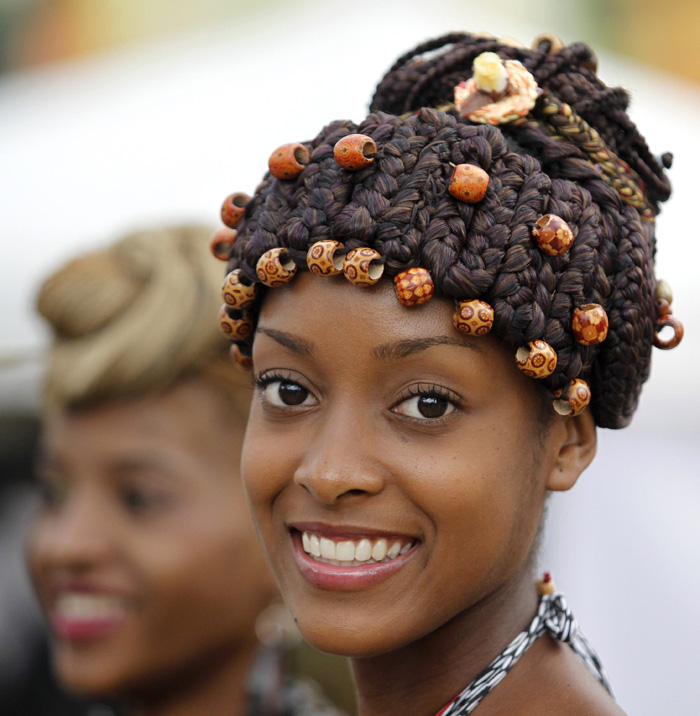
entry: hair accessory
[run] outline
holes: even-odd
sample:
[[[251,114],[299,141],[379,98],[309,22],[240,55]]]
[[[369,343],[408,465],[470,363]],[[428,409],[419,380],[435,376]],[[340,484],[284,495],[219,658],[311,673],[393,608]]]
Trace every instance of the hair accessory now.
[[[461,332],[467,335],[485,335],[491,330],[494,320],[494,310],[487,302],[476,299],[461,302],[455,307],[452,319],[454,327]]]
[[[373,162],[377,151],[377,146],[375,142],[371,137],[361,134],[351,134],[340,139],[334,146],[334,156],[335,160],[341,168],[351,171],[357,171],[364,168]]]
[[[210,242],[210,249],[214,257],[223,261],[228,261],[231,249],[237,237],[237,230],[227,228],[223,228],[214,233]]]
[[[487,172],[480,167],[472,164],[460,164],[455,166],[451,181],[448,190],[451,195],[460,201],[467,203],[475,203],[479,202],[484,198],[489,184],[490,178]]]
[[[544,572],[542,580],[538,581],[536,584],[539,595],[542,596],[553,594],[556,590],[556,588],[550,572]]]
[[[425,269],[420,267],[414,267],[401,272],[394,277],[394,286],[397,298],[404,306],[417,306],[425,303],[433,297],[434,293],[434,284],[429,272]]]
[[[253,330],[253,322],[247,312],[229,309],[227,305],[223,304],[219,312],[219,321],[222,331],[232,340],[242,340],[250,336]]]
[[[661,280],[657,282],[656,291],[656,306],[657,318],[653,343],[655,347],[665,350],[675,348],[681,341],[684,335],[684,328],[682,322],[672,315],[671,302],[673,298],[671,287],[666,281]],[[663,340],[660,336],[660,331],[666,327],[671,327],[674,332],[673,337],[667,340]]]
[[[358,248],[349,252],[345,257],[343,267],[343,272],[346,278],[352,283],[359,286],[369,286],[375,284],[382,277],[384,270],[384,261],[378,252],[370,248]]]
[[[237,227],[244,215],[246,206],[250,200],[250,196],[244,193],[239,193],[230,194],[224,201],[221,210],[221,217],[224,224],[233,230]]]
[[[225,302],[229,307],[240,310],[248,308],[254,301],[256,293],[256,287],[253,282],[246,278],[242,273],[241,269],[235,269],[228,274],[225,279],[222,288],[222,295]]]
[[[605,340],[607,336],[609,323],[607,314],[604,308],[599,304],[592,303],[583,305],[579,308],[574,309],[574,314],[572,322],[572,330],[576,341],[583,345],[593,345],[601,342]]]
[[[516,363],[518,367],[526,376],[537,379],[545,378],[551,375],[555,370],[557,363],[557,356],[556,352],[549,344],[542,340],[536,340],[529,343],[528,347],[521,347],[516,352]]]
[[[590,388],[584,380],[577,378],[571,381],[566,391],[558,390],[554,393],[556,399],[553,402],[553,407],[558,414],[565,416],[575,416],[582,412],[590,402],[591,396]]]
[[[552,256],[558,256],[568,251],[574,240],[573,232],[567,223],[557,215],[552,214],[548,214],[541,216],[531,231],[540,249],[545,253]]]
[[[256,265],[256,271],[260,282],[270,287],[278,287],[284,285],[294,277],[297,271],[297,267],[286,249],[277,247],[269,250],[262,254]]]
[[[539,90],[533,75],[517,60],[503,60],[494,52],[484,52],[475,58],[473,65],[474,74],[469,80],[461,82],[454,88],[454,101],[460,115],[476,123],[495,125],[511,122],[528,114],[535,104]]]
[[[272,175],[281,180],[288,180],[293,179],[298,176],[309,162],[310,158],[309,150],[301,143],[289,143],[281,146],[274,151],[270,156],[268,164],[269,169]]]
[[[313,244],[307,253],[307,264],[310,271],[318,276],[332,276],[337,275],[343,271],[344,255],[344,244],[336,241],[328,239],[319,241]]]
[[[545,42],[549,42],[549,49],[547,54],[551,56],[556,54],[565,47],[564,42],[556,35],[549,33],[541,33],[532,41],[532,50],[538,50],[540,45]]]
[[[235,364],[245,370],[250,370],[253,366],[253,361],[251,356],[243,352],[243,349],[237,343],[232,343],[230,350],[230,355]]]

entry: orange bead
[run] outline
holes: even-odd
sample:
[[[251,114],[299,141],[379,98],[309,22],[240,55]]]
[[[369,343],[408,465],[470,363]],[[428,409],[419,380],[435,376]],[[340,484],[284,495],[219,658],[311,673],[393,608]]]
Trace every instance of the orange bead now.
[[[243,352],[237,344],[233,343],[230,349],[230,355],[235,364],[245,370],[250,370],[253,366],[253,361],[251,356]]]
[[[554,393],[556,399],[553,402],[553,406],[556,412],[564,416],[575,416],[582,412],[590,402],[591,398],[591,390],[587,383],[581,379],[578,378],[571,381],[568,393],[568,398],[565,400],[561,398],[563,391],[559,390]]]
[[[540,249],[545,253],[552,256],[558,256],[568,251],[574,240],[574,236],[572,230],[566,222],[558,216],[551,214],[547,214],[542,216],[536,223],[532,230],[533,235]]]
[[[238,225],[243,217],[245,212],[245,208],[250,199],[248,195],[244,193],[235,193],[228,196],[223,203],[221,210],[221,217],[224,224],[231,229],[235,229]]]
[[[377,152],[377,146],[373,139],[367,135],[357,134],[352,134],[344,137],[337,142],[334,147],[334,158],[338,165],[344,169],[351,171],[357,171],[363,169],[374,161],[374,156]]]
[[[231,249],[237,237],[237,230],[227,228],[223,228],[213,234],[210,244],[210,249],[215,258],[224,261],[228,261]]]
[[[475,299],[461,302],[455,307],[452,319],[454,327],[461,332],[467,335],[486,335],[491,329],[494,322],[494,310],[489,304],[480,300]]]
[[[343,267],[343,272],[346,278],[352,283],[358,286],[369,286],[378,282],[382,276],[384,271],[384,262],[378,252],[373,249],[367,248],[358,248],[349,252],[345,257]]]
[[[584,345],[592,345],[604,341],[607,336],[609,323],[606,311],[600,304],[586,304],[574,310],[574,316],[572,322],[572,331],[576,341]]]
[[[332,276],[337,275],[342,272],[344,260],[343,244],[333,240],[322,240],[313,244],[307,253],[307,264],[310,271],[318,276]]]
[[[228,338],[232,340],[242,340],[250,336],[253,330],[253,321],[246,312],[234,310],[230,310],[225,303],[221,308],[219,314],[219,321],[221,328]]]
[[[270,287],[278,287],[284,285],[294,277],[298,268],[285,248],[273,248],[264,253],[257,262],[256,269],[258,279],[264,284]]]
[[[429,272],[423,268],[418,267],[414,268],[410,268],[396,275],[394,279],[394,285],[397,298],[404,306],[417,306],[425,303],[433,297],[434,293],[434,285]]]
[[[657,319],[655,333],[653,341],[654,346],[663,350],[668,350],[676,347],[681,341],[684,335],[684,328],[682,322],[670,313],[668,313]],[[660,331],[665,327],[669,327],[673,329],[674,333],[670,339],[666,340],[661,338]]]
[[[546,378],[554,372],[557,364],[557,355],[555,350],[543,340],[536,340],[529,343],[528,347],[520,347],[516,353],[516,363],[521,371],[526,375],[533,378],[538,379]]]
[[[232,308],[241,310],[247,308],[253,303],[256,293],[256,286],[243,275],[240,269],[235,269],[228,274],[225,279],[222,288],[222,296],[226,304]]]
[[[283,180],[288,180],[296,178],[308,164],[310,159],[309,151],[303,144],[297,143],[288,143],[278,148],[271,154],[268,164],[271,174],[277,178]]]
[[[487,191],[490,179],[488,173],[478,166],[470,164],[460,164],[455,167],[448,190],[451,195],[458,200],[467,203],[475,203],[479,202],[484,198]]]

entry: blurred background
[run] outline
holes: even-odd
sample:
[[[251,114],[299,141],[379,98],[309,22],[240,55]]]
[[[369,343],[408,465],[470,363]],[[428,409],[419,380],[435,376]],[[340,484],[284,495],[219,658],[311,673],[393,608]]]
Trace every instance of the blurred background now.
[[[700,581],[700,446],[697,411],[700,389],[695,359],[700,351],[700,314],[697,176],[700,169],[698,122],[700,115],[700,4],[693,0],[660,3],[649,0],[430,0],[373,1],[289,0],[0,0],[0,474],[0,688],[22,674],[24,647],[39,622],[22,567],[21,533],[31,508],[31,453],[36,441],[39,380],[47,337],[33,311],[33,299],[41,278],[75,254],[138,228],[166,223],[217,223],[221,200],[232,191],[252,191],[265,170],[268,153],[282,143],[310,138],[331,118],[362,119],[376,81],[399,54],[420,41],[453,30],[488,31],[530,43],[539,32],[554,32],[567,42],[586,41],[599,52],[601,78],[633,92],[632,114],[655,153],[674,152],[671,176],[676,191],[658,219],[657,275],[670,281],[675,293],[674,313],[685,322],[686,340],[672,353],[655,352],[652,375],[632,426],[621,432],[600,431],[599,457],[572,493],[553,497],[541,565],[552,571],[608,669],[622,707],[635,716],[669,713],[684,716],[699,713],[695,687],[696,645],[700,640],[700,612],[696,607]]]

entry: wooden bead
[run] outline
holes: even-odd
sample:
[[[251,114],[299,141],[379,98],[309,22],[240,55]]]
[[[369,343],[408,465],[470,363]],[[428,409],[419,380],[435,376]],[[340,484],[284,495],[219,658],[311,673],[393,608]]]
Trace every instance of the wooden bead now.
[[[250,199],[247,194],[238,192],[230,195],[225,199],[221,209],[221,217],[224,224],[231,229],[235,229],[243,218],[245,212],[245,208]]]
[[[552,214],[546,214],[539,219],[532,230],[533,235],[540,249],[545,253],[552,256],[558,256],[568,251],[574,240],[573,233],[569,226],[564,220],[557,216]]]
[[[454,327],[461,332],[467,335],[485,335],[491,330],[494,320],[494,310],[487,302],[476,299],[460,302],[455,308],[452,319]]]
[[[543,340],[536,340],[529,343],[528,347],[520,347],[516,353],[516,363],[521,371],[529,377],[537,379],[545,378],[551,375],[555,370],[557,363],[557,355],[555,350]]]
[[[552,594],[557,590],[549,572],[544,572],[543,579],[537,582],[537,589],[540,596]]]
[[[333,240],[322,240],[313,244],[307,253],[307,263],[309,270],[317,276],[332,276],[340,274],[343,270],[344,256],[344,244]]]
[[[248,279],[243,275],[241,269],[235,269],[228,274],[225,279],[222,288],[222,295],[225,302],[229,307],[240,310],[248,308],[254,301],[256,293],[256,286]]]
[[[548,42],[549,46],[548,55],[552,55],[556,54],[564,48],[565,46],[562,40],[556,35],[549,33],[542,33],[533,40],[532,47],[533,50],[538,50],[541,43]]]
[[[574,314],[572,322],[572,331],[576,341],[583,345],[592,345],[600,343],[606,339],[608,332],[609,321],[605,309],[599,304],[586,304],[578,308],[574,309]]]
[[[448,190],[451,195],[458,200],[467,203],[477,203],[483,199],[487,191],[490,179],[488,173],[478,166],[470,164],[460,164],[455,167]]]
[[[578,378],[571,381],[568,393],[568,398],[565,400],[561,398],[563,391],[559,390],[554,393],[556,399],[553,402],[553,407],[558,414],[565,416],[575,416],[582,412],[590,402],[591,398],[591,393],[590,388],[584,380]]]
[[[357,171],[362,169],[372,163],[377,152],[377,146],[373,139],[367,135],[357,134],[351,134],[340,139],[334,146],[334,159],[341,168],[351,171]]]
[[[425,303],[433,297],[434,293],[434,285],[429,272],[425,268],[416,267],[410,268],[396,275],[394,279],[394,285],[397,298],[404,306],[417,306]]]
[[[278,287],[284,285],[293,278],[297,271],[296,265],[285,248],[273,248],[264,253],[257,262],[256,269],[257,275],[260,282],[270,287]]]
[[[225,304],[221,308],[219,314],[219,323],[226,336],[232,340],[242,340],[250,336],[253,330],[253,322],[247,312],[232,310]]]
[[[288,143],[278,148],[271,154],[268,164],[270,172],[274,177],[283,180],[288,180],[296,178],[308,164],[310,159],[309,151],[302,143]]]
[[[668,313],[657,319],[655,333],[653,340],[654,346],[665,351],[676,347],[681,341],[684,335],[684,328],[682,322],[670,313]],[[673,329],[674,335],[668,340],[661,339],[660,332],[664,327],[669,327]]]
[[[233,342],[230,349],[230,356],[236,365],[245,370],[250,370],[253,366],[253,361],[251,356],[243,352],[240,346]]]
[[[373,249],[369,248],[358,248],[349,252],[345,257],[343,267],[343,272],[346,278],[352,283],[358,286],[369,286],[377,283],[383,275],[384,269],[384,262],[379,253]]]
[[[230,255],[230,251],[237,237],[237,231],[229,228],[223,228],[214,233],[210,242],[210,249],[215,258],[224,261],[228,261]]]

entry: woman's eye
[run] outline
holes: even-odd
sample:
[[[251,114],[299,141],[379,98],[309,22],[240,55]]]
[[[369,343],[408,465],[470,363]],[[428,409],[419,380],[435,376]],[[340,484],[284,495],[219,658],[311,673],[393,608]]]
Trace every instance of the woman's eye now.
[[[422,419],[434,419],[443,417],[454,411],[455,405],[452,401],[445,397],[432,394],[421,394],[410,397],[397,405],[394,411],[402,415],[413,418]]]
[[[128,488],[123,490],[122,499],[126,507],[133,512],[142,512],[147,509],[154,507],[161,503],[163,500],[161,496],[157,494],[137,488]]]
[[[282,380],[276,380],[265,385],[262,392],[265,401],[275,406],[282,407],[311,405],[315,404],[315,400],[312,394],[307,389],[295,382]]]

